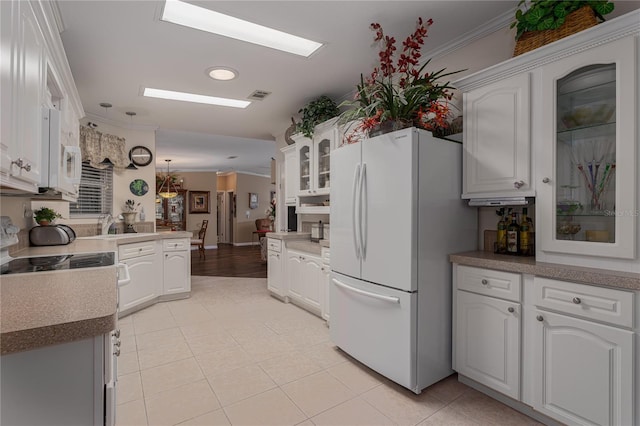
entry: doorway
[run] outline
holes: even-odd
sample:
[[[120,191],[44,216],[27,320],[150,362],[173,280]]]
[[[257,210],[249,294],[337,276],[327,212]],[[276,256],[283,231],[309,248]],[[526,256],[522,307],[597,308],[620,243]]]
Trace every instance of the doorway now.
[[[227,243],[226,222],[227,212],[225,208],[227,204],[225,195],[225,191],[217,191],[217,238],[219,243]]]

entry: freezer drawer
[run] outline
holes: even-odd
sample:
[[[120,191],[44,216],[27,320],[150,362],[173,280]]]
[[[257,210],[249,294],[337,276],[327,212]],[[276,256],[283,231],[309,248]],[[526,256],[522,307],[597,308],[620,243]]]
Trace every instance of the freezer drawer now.
[[[416,320],[417,294],[405,292],[354,279],[337,273],[332,273],[330,289],[330,312],[331,322],[330,333],[332,341],[343,350],[364,364],[393,381],[415,392],[420,392],[416,388],[417,384],[416,363]]]

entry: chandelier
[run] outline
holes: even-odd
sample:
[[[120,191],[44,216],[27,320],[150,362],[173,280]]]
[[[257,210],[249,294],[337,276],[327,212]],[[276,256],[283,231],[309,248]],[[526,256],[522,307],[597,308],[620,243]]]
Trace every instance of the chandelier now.
[[[171,161],[172,160],[168,159],[164,161],[168,162],[167,163],[167,174],[164,179],[158,191],[158,195],[163,198],[175,198],[178,194],[178,190],[172,182],[171,175],[170,176],[169,166]]]

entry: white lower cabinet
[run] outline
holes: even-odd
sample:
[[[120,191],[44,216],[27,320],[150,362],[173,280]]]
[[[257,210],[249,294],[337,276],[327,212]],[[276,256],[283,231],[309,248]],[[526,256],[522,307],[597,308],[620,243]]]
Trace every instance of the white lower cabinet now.
[[[638,370],[638,335],[634,335],[640,328],[637,316],[640,304],[638,292],[556,280],[528,275],[523,278],[522,293],[519,289],[521,275],[464,266],[454,265],[454,280],[454,369],[462,376],[515,399],[513,406],[533,415],[542,415],[569,425],[637,425],[640,413],[635,413],[640,386]],[[517,294],[519,299],[501,300],[496,294]],[[509,287],[518,291],[505,292]]]
[[[129,273],[131,278],[130,282],[119,287],[119,310],[121,316],[128,313],[131,309],[152,301],[158,297],[162,291],[162,278],[163,268],[159,267],[162,261],[156,240],[146,242],[127,244],[119,246],[119,261],[128,265]]]
[[[164,296],[190,292],[191,288],[191,279],[190,240],[186,239],[177,239],[163,240],[163,252],[164,256],[163,263],[163,290],[162,295]]]
[[[610,322],[624,322],[630,327],[632,322],[624,320],[633,318],[633,306],[626,302],[633,297],[633,293],[624,291],[551,280],[536,277],[534,281],[536,295],[536,308],[526,320],[527,329],[533,336],[533,405],[534,409],[566,424],[589,425],[633,425],[634,401],[638,400],[637,393],[634,400],[634,334],[630,330],[597,322],[591,319],[603,317],[605,312],[618,311],[619,315],[611,316]],[[545,305],[552,303],[559,304],[564,302],[567,306],[563,313],[545,311]],[[573,293],[568,299],[564,296]]]
[[[321,314],[321,300],[322,262],[320,258],[304,252],[300,252],[293,250],[287,250],[286,273],[290,299],[294,302],[317,314]]]
[[[268,238],[267,243],[267,268],[268,272],[267,283],[267,288],[272,294],[285,301],[288,301],[288,294],[284,273],[284,261],[282,253],[282,241],[276,239]]]
[[[457,307],[456,322],[456,368],[459,373],[515,399],[519,399],[520,391],[520,322],[521,304],[486,296],[458,290],[456,298]]]

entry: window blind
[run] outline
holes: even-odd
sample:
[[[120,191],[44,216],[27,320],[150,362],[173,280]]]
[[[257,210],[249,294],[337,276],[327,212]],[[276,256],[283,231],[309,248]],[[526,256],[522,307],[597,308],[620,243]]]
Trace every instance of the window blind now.
[[[112,214],[113,194],[113,172],[112,168],[100,169],[95,168],[83,161],[78,201],[75,203],[70,203],[70,216],[77,217],[97,216],[106,213]]]

